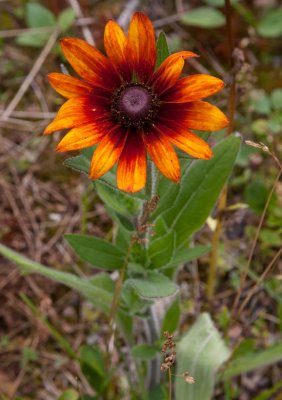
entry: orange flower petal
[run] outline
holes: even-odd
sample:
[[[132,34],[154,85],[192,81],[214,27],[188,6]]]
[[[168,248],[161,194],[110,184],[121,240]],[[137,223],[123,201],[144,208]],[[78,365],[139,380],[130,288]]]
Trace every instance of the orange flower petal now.
[[[107,116],[106,110],[102,108],[102,106],[104,99],[92,96],[86,96],[84,97],[80,97],[72,98],[66,101],[61,107],[55,118],[44,130],[44,134],[49,134],[58,130],[71,128],[85,124],[91,123],[98,118],[106,118]],[[101,102],[101,105],[98,103]]]
[[[226,127],[229,122],[226,116],[222,112],[221,110],[209,103],[201,101],[197,101],[189,103],[180,103],[182,104],[174,103],[164,104],[160,112],[160,120],[163,124],[167,125],[169,121],[173,121],[177,120],[179,124],[186,128],[208,131],[214,131],[219,130]]]
[[[61,46],[65,56],[70,64],[79,75],[86,80],[92,83],[93,85],[101,87],[107,90],[115,88],[119,83],[119,79],[110,61],[99,51],[94,47],[80,39],[74,38],[65,38],[61,40]]]
[[[170,89],[166,92],[162,98],[163,101],[169,102],[182,103],[194,101],[202,99],[207,97],[217,92],[223,88],[224,84],[222,80],[212,76],[203,74],[196,74],[194,75],[188,76],[177,81],[177,83]]]
[[[195,53],[187,51],[183,51],[171,55],[165,59],[158,69],[153,75],[150,82],[154,87],[157,94],[160,95],[176,83],[182,71],[184,64],[184,59],[195,57],[199,57]]]
[[[85,96],[89,94],[93,91],[93,86],[86,82],[80,80],[71,76],[60,73],[48,73],[48,79],[53,88],[64,97],[69,98],[81,96]]]
[[[91,161],[90,172],[90,178],[95,179],[99,178],[111,169],[119,158],[122,152],[127,136],[127,134],[121,127],[117,126],[102,140],[95,151]]]
[[[56,149],[58,152],[62,152],[81,149],[89,147],[94,145],[98,143],[113,127],[112,123],[108,121],[102,121],[96,122],[90,124],[84,125],[74,128],[66,134],[64,138],[61,140]]]
[[[128,136],[121,155],[118,163],[117,174],[117,184],[118,188],[124,191],[129,192],[136,192],[140,190],[145,186],[146,180],[146,153],[144,144],[142,138],[140,134],[136,132],[129,132]]]
[[[108,56],[112,62],[118,72],[123,78],[124,80],[129,81],[131,80],[131,75],[132,75],[128,61],[128,56],[126,51],[127,41],[126,37],[123,31],[117,23],[111,20],[106,24],[104,35],[104,45]]]
[[[185,152],[192,156],[196,158],[205,159],[210,159],[213,155],[212,151],[207,143],[198,136],[191,132],[187,130],[182,128],[179,124],[173,123],[173,129],[165,125],[158,124],[156,128],[164,134],[169,140],[172,143]]]
[[[155,34],[153,26],[149,18],[143,14],[138,12],[133,15],[133,17],[131,21],[128,32],[128,48],[127,48],[129,60],[134,70],[138,75],[141,80],[145,82],[149,79],[150,75],[153,73],[156,61],[156,53]]]
[[[165,135],[158,131],[154,130],[155,131],[145,132],[143,135],[143,139],[146,145],[146,148],[151,157],[153,161],[164,176],[176,182],[178,182],[180,178],[180,166],[178,158],[176,153],[174,149],[169,142]]]

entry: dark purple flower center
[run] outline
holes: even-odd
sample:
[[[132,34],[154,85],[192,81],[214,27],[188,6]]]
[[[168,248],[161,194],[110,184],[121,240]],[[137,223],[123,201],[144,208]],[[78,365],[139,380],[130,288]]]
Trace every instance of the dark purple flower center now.
[[[119,110],[133,120],[137,120],[147,115],[151,105],[152,96],[147,89],[141,86],[130,86],[126,88],[121,93],[117,103]]]
[[[114,94],[112,99],[111,110],[112,115],[116,122],[126,127],[140,128],[146,125],[152,124],[157,114],[159,107],[159,101],[157,97],[153,92],[152,89],[144,85],[137,83],[130,83],[119,88]]]

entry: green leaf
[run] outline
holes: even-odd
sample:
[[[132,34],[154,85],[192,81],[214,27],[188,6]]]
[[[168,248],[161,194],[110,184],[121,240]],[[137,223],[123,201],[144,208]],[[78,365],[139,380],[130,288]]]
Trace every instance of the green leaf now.
[[[66,32],[71,27],[75,20],[76,16],[75,12],[74,11],[71,7],[69,7],[65,9],[59,14],[57,23],[60,28],[62,32]]]
[[[184,171],[181,184],[171,188],[169,184],[171,194],[165,194],[160,200],[156,210],[152,213],[152,218],[155,222],[155,234],[153,242],[162,236],[167,235],[172,231],[176,233],[176,248],[180,248],[186,243],[190,236],[198,230],[205,222],[213,208],[216,201],[226,181],[231,173],[234,164],[239,150],[241,141],[239,137],[231,136],[223,141],[213,148],[214,157],[209,160],[198,160],[193,163]]]
[[[160,196],[160,200],[157,207],[155,212],[153,213],[156,217],[156,214],[160,214],[168,209],[168,207],[172,207],[173,203],[178,196],[181,188],[181,183],[180,185],[176,184],[168,184],[168,183],[167,179],[163,176],[161,174],[158,184],[157,188],[157,192]],[[195,159],[182,158],[181,160],[180,158],[181,171],[187,171],[189,167]],[[182,179],[183,181],[183,176]]]
[[[102,393],[106,387],[107,381],[111,375],[107,372],[103,355],[97,346],[93,346],[85,345],[80,350],[80,363],[81,369],[90,384],[98,393]]]
[[[207,4],[214,7],[224,7],[225,5],[225,0],[204,0],[206,4]],[[238,3],[239,0],[231,0],[231,4],[235,4]]]
[[[246,186],[244,194],[244,198],[245,202],[249,205],[252,210],[259,214],[263,211],[268,195],[268,191],[263,182],[262,181],[258,179]]]
[[[128,279],[125,284],[132,286],[135,290],[138,295],[142,298],[149,299],[154,299],[166,297],[175,295],[178,290],[178,286],[165,276],[161,274],[157,273],[148,273],[147,278],[140,278]]]
[[[158,238],[150,245],[148,252],[148,256],[150,260],[150,268],[154,269],[155,268],[159,268],[165,266],[175,259],[173,258],[175,246],[175,235],[173,231],[168,233],[168,234]]]
[[[188,25],[193,26],[204,28],[215,28],[220,27],[225,25],[225,18],[223,14],[219,11],[211,7],[200,7],[188,11],[183,15],[182,20],[183,23]]]
[[[77,156],[68,158],[62,163],[66,166],[79,172],[83,172],[84,173],[89,174],[90,165],[90,161],[84,156],[83,155],[79,155]]]
[[[61,283],[80,293],[99,309],[106,313],[109,313],[112,301],[112,293],[95,284],[94,278],[91,279],[91,283],[88,279],[79,278],[73,274],[66,272],[58,271],[44,266],[38,263],[32,261],[16,252],[1,244],[0,245],[0,253],[18,265],[24,273],[38,273],[57,282]]]
[[[266,400],[275,399],[275,397],[271,397],[276,394],[277,394],[276,399],[279,400],[279,395],[278,390],[282,389],[282,380],[279,381],[279,382],[272,387],[263,391],[257,396],[256,396],[254,400]]]
[[[95,187],[99,196],[105,204],[117,213],[123,215],[128,216],[128,214],[133,216],[138,214],[142,203],[138,197],[130,195],[117,189],[116,187],[112,187],[100,180],[93,183]]]
[[[51,26],[51,27],[56,25],[56,20],[54,14],[49,10],[45,7],[37,3],[33,3],[31,2],[26,4],[26,17],[27,23],[30,28],[43,27]]]
[[[59,400],[79,400],[79,393],[75,390],[71,389],[67,389],[69,390],[64,391],[62,395],[57,399]]]
[[[219,368],[229,357],[229,351],[212,321],[209,314],[205,313],[200,316],[198,320],[193,326],[181,339],[176,349],[177,357],[177,376],[187,372],[195,379],[196,383],[189,385],[180,377],[176,378],[176,400],[188,399],[191,400],[210,400],[214,389],[216,372]]]
[[[125,254],[119,249],[117,247],[106,241],[93,236],[82,235],[72,234],[68,234],[64,236],[64,237],[79,256],[84,260],[88,262],[95,267],[100,268],[107,270],[114,270],[119,269],[123,266]]]
[[[158,355],[159,351],[159,349],[158,349],[153,346],[145,344],[143,344],[134,346],[133,347],[131,351],[131,354],[134,358],[142,360],[150,360],[154,358]]]
[[[101,377],[105,377],[106,375],[106,369],[103,355],[98,347],[96,346],[85,345],[80,348],[80,358],[79,356],[80,363],[84,363],[88,365],[91,369],[97,372]]]
[[[281,110],[282,108],[282,89],[277,88],[272,91],[270,96],[271,100],[272,106],[275,110]]]
[[[129,247],[130,242],[131,240],[132,232],[130,232],[126,229],[125,229],[123,225],[119,224],[117,228],[117,231],[115,239],[115,245],[125,252],[127,252]]]
[[[149,399],[147,400],[168,400],[168,392],[166,387],[164,383],[163,384],[155,386],[149,391],[148,396],[149,394]]]
[[[47,41],[50,35],[51,34],[47,32],[45,33],[37,33],[36,35],[31,33],[25,33],[17,37],[16,42],[18,45],[25,46],[29,46],[37,48],[40,48],[44,46],[44,45]]]
[[[197,259],[206,254],[211,250],[211,246],[195,246],[197,247],[180,250],[176,252],[173,258],[173,260],[166,265],[166,268],[174,266],[177,266],[183,263],[187,263],[196,259]]]
[[[281,25],[282,17],[282,9],[275,8],[270,10],[269,10],[265,16],[260,20],[257,26],[257,30],[259,34],[260,35],[267,38],[277,38],[282,35],[282,23]]]
[[[252,108],[255,112],[260,114],[267,115],[271,112],[271,104],[269,96],[266,95],[264,91],[258,91],[258,92],[254,94],[254,98],[251,99],[251,104]]]
[[[163,61],[168,57],[170,53],[168,47],[167,41],[164,32],[160,32],[157,42],[156,48],[157,46],[157,52],[156,69],[160,66]]]
[[[56,26],[56,21],[55,17],[52,12],[45,7],[37,3],[27,3],[26,8],[26,21],[29,28],[54,27]],[[36,34],[30,33],[25,33],[17,37],[16,41],[18,45],[37,47],[42,47],[46,42],[50,36],[51,32],[37,32]]]
[[[134,328],[133,320],[132,316],[128,315],[128,314],[121,311],[117,313],[117,324],[120,331],[123,335],[127,343],[131,346],[133,345],[135,340],[134,336],[134,332],[133,328]]]
[[[140,298],[132,286],[128,285],[124,285],[122,289],[121,296],[122,301],[127,313],[132,316],[135,314],[144,312],[148,309],[151,304],[151,302],[147,300],[143,299]]]
[[[266,229],[261,229],[259,236],[259,239],[262,241],[263,245],[261,246],[265,247],[267,246],[271,247],[275,246],[280,247],[281,243],[281,236],[282,230],[275,230],[264,228]]]
[[[180,318],[180,305],[179,298],[176,298],[170,305],[167,310],[162,324],[161,332],[163,332],[167,331],[171,333],[175,332],[177,330]]]
[[[99,400],[99,398],[95,396],[85,395],[84,395],[78,400]]]
[[[115,285],[113,281],[110,277],[108,273],[102,272],[101,273],[97,273],[88,279],[88,281],[97,287],[103,288],[106,291],[110,293],[113,293],[114,291]]]
[[[221,375],[219,376],[220,380],[228,380],[243,373],[249,372],[258,368],[265,367],[269,365],[277,363],[282,361],[282,343],[277,343],[264,350],[259,351],[255,352],[251,352],[243,356],[236,358],[226,365]]]
[[[24,347],[20,350],[22,351],[22,356],[20,364],[21,364],[21,368],[23,368],[27,366],[31,361],[36,361],[38,358],[38,354],[33,348],[29,347]]]

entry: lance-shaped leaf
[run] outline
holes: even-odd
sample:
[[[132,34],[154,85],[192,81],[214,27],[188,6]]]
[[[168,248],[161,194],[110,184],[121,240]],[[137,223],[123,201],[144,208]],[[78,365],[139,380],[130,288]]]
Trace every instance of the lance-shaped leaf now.
[[[104,240],[93,236],[82,235],[72,234],[68,234],[64,236],[68,242],[78,255],[84,260],[88,262],[95,267],[107,270],[114,270],[119,269],[123,266],[125,254],[119,248]]]
[[[205,313],[200,316],[198,320],[188,332],[182,338],[177,346],[177,375],[181,375],[186,372],[195,379],[195,384],[188,384],[183,377],[176,377],[176,400],[181,400],[185,399],[194,400],[211,400],[216,377],[216,373],[220,366],[229,358],[229,351],[212,321],[209,314]]]
[[[282,361],[282,343],[278,342],[267,348],[263,350],[256,351],[252,351],[242,356],[239,356],[230,361],[222,373],[218,378],[224,380],[230,379],[243,373],[246,373],[258,368],[266,367],[266,366],[277,363]]]
[[[159,273],[152,272],[148,272],[147,277],[127,279],[126,284],[131,286],[141,298],[147,299],[151,300],[175,295],[178,290],[178,286],[173,282],[165,276]]]
[[[112,300],[112,293],[110,292],[108,287],[106,288],[101,284],[101,280],[99,274],[89,280],[89,279],[80,278],[71,273],[55,270],[32,261],[16,252],[1,244],[0,245],[0,253],[17,264],[24,273],[37,273],[41,275],[63,284],[75,290],[81,294],[98,308],[104,312],[109,314]]]
[[[157,57],[156,64],[156,68],[158,68],[161,64],[169,55],[169,50],[165,34],[163,33],[165,32],[160,32],[157,42],[156,46],[157,50]]]
[[[239,137],[232,136],[222,141],[213,149],[214,157],[209,160],[199,160],[194,162],[184,171],[180,186],[161,198],[157,208],[152,216],[152,220],[156,221],[155,230],[156,234],[153,241],[158,239],[161,236],[169,234],[169,232],[174,231],[176,235],[176,248],[182,246],[204,223],[210,214],[221,191],[226,181],[230,175],[239,150],[241,141]],[[169,203],[166,201],[169,195]],[[169,209],[168,204],[172,205]]]

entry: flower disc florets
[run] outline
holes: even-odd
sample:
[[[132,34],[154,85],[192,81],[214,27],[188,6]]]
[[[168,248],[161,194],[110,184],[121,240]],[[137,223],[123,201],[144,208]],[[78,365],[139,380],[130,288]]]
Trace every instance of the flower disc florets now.
[[[152,124],[158,112],[159,106],[159,101],[157,96],[150,87],[140,83],[131,83],[126,85],[122,85],[114,94],[112,98],[111,111],[112,115],[116,122],[123,126],[128,127],[140,128]]]

